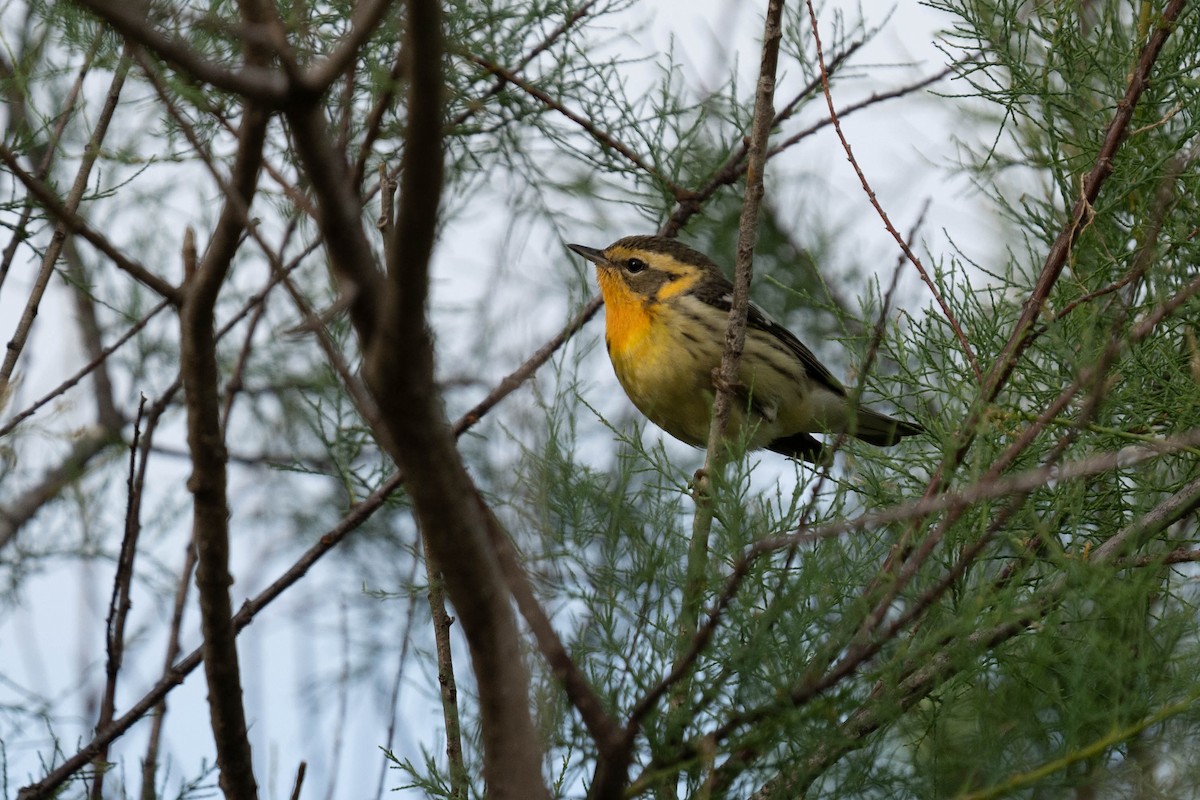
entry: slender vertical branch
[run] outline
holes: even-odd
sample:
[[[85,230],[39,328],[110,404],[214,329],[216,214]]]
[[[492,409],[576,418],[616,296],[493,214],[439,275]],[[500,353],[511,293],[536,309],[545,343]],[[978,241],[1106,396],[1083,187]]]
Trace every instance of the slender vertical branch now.
[[[230,182],[239,198],[225,203],[205,255],[183,286],[184,299],[180,312],[181,373],[187,411],[187,436],[193,469],[187,485],[193,496],[193,535],[197,551],[196,583],[199,597],[205,671],[212,731],[216,747],[221,787],[227,799],[255,800],[257,793],[242,699],[242,691],[229,588],[233,581],[229,569],[229,509],[227,499],[227,453],[221,419],[220,373],[216,357],[214,305],[244,231],[244,212],[255,194],[269,115],[251,102],[245,108],[237,155]]]
[[[130,449],[127,483],[126,522],[115,573],[106,626],[106,680],[96,729],[101,729],[110,724],[114,716],[117,682],[124,658],[125,624],[131,604],[130,595],[133,577],[133,570],[140,530],[140,485],[137,479],[137,459],[142,422],[146,401],[143,394],[138,407]],[[91,793],[92,800],[102,800],[104,779],[108,754],[106,746],[96,757],[96,770]]]
[[[693,638],[704,594],[703,590],[708,558],[708,545],[712,519],[712,482],[714,474],[719,473],[724,462],[727,425],[737,383],[745,335],[754,248],[757,240],[758,217],[764,191],[763,176],[767,156],[769,135],[774,115],[773,106],[779,50],[782,34],[781,23],[783,0],[769,0],[764,27],[762,51],[750,140],[748,147],[745,197],[739,222],[733,295],[721,364],[713,377],[716,391],[704,467],[697,477],[694,493],[697,505],[687,563],[687,572],[680,626],[680,655],[685,652]]]
[[[468,501],[478,494],[463,464],[439,401],[433,374],[434,351],[426,314],[429,275],[443,175],[442,27],[439,4],[431,0],[409,0],[405,47],[409,59],[408,116],[396,228],[388,254],[386,290],[372,331],[358,327],[365,344],[364,374],[378,403],[390,453],[406,475],[418,525],[444,581],[471,652],[479,694],[485,780],[493,797],[538,799],[549,795],[541,777],[541,746],[529,709],[529,678],[505,580],[488,538],[486,517],[479,503]]]

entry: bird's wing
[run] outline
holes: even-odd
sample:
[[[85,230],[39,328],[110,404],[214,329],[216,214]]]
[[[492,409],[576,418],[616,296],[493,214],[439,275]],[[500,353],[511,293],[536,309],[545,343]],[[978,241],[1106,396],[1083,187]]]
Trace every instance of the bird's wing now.
[[[846,396],[846,390],[825,365],[820,362],[813,352],[786,328],[774,320],[756,304],[751,302],[749,306],[747,320],[749,326],[774,337],[784,344],[802,364],[810,378],[839,396]],[[719,279],[707,281],[703,285],[705,291],[696,291],[698,298],[721,310],[728,312],[732,302],[732,285],[723,275],[719,275]]]
[[[755,304],[750,303],[747,320],[749,325],[779,339],[800,360],[810,378],[815,380],[838,395],[845,396],[845,389],[825,365],[821,363],[814,353],[791,332],[768,315]]]

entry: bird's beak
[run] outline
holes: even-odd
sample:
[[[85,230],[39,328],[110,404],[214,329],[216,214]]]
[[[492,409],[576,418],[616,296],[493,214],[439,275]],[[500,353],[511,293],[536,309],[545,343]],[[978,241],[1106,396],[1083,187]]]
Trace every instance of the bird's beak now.
[[[582,245],[576,244],[567,244],[568,248],[582,256],[586,259],[598,265],[603,265],[607,264],[607,259],[602,251]]]

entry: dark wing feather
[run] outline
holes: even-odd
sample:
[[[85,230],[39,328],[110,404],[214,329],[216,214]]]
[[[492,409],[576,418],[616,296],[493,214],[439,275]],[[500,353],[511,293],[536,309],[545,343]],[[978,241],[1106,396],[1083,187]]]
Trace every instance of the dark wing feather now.
[[[845,389],[824,364],[821,363],[812,351],[787,329],[772,319],[755,304],[751,303],[748,311],[747,322],[750,327],[763,332],[779,340],[801,363],[810,377],[838,395],[845,396]],[[696,296],[708,304],[728,313],[731,306],[732,286],[722,274],[720,282],[712,280],[703,283],[697,288]]]
[[[808,376],[838,395],[845,396],[845,389],[825,365],[821,363],[812,351],[787,329],[772,319],[752,302],[748,314],[748,325],[762,331],[783,342],[804,366]]]

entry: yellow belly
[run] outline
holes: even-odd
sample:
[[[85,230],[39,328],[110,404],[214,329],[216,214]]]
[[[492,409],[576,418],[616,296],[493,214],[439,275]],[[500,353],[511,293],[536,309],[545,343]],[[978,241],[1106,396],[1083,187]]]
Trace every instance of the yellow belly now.
[[[668,307],[632,294],[618,277],[598,271],[606,302],[606,342],[616,375],[633,404],[650,420],[677,439],[701,448],[707,443],[714,393],[711,374],[720,365],[723,349],[724,320],[706,316],[703,323],[692,321],[688,327],[691,337],[680,334],[680,326],[665,324],[661,315],[673,313]],[[752,426],[748,447],[761,448],[777,438],[800,432],[813,432],[825,429],[832,420],[817,419],[828,415],[817,410],[825,405],[799,360],[777,346],[766,332],[749,331],[738,377],[740,386],[731,408],[729,432],[740,431],[747,422]]]

